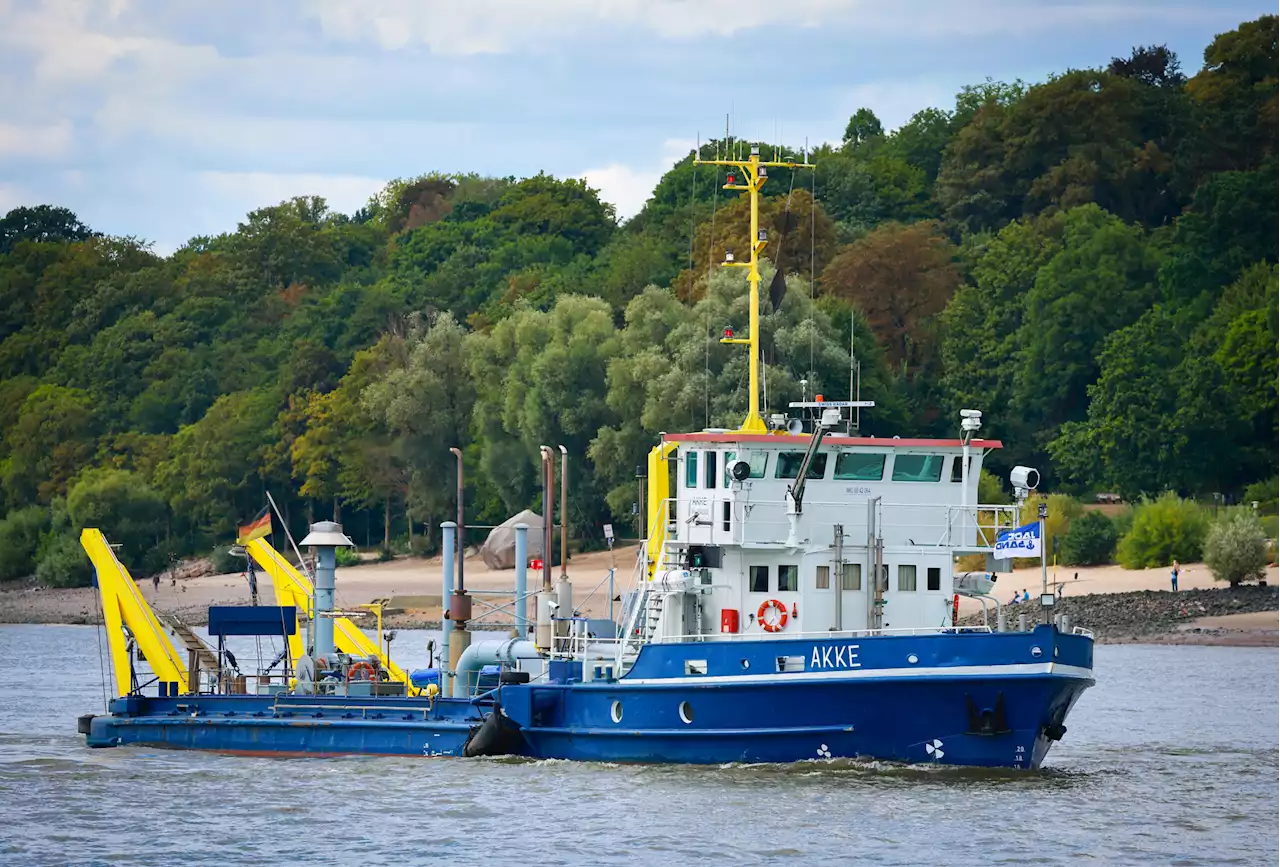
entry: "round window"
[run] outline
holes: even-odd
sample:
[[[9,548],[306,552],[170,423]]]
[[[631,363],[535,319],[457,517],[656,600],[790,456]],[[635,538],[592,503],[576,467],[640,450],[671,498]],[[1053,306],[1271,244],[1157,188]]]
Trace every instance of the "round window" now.
[[[682,721],[686,724],[691,724],[693,720],[693,714],[691,706],[687,701],[680,702],[679,710],[679,714]]]
[[[616,700],[612,702],[611,709],[611,718],[614,723],[620,723],[623,717],[623,709],[620,701]]]
[[[743,658],[741,661],[741,667],[745,670],[750,669],[750,663],[749,659]]]

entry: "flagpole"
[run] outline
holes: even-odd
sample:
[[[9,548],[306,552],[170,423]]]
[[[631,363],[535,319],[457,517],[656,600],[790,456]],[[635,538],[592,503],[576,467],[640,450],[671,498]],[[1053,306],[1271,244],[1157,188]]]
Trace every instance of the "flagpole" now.
[[[271,506],[280,521],[281,525],[284,529],[288,540],[294,552],[301,569],[307,574],[308,578],[314,581],[314,575],[311,574],[307,567],[306,561],[302,558],[285,519],[271,494],[268,489],[265,494]]]
[[[1039,531],[1040,537],[1042,576],[1042,596],[1047,593],[1047,569],[1046,534],[1047,502],[1042,502],[1038,506]],[[1042,609],[1045,613],[1046,623],[1048,618],[1048,608],[1042,605]]]

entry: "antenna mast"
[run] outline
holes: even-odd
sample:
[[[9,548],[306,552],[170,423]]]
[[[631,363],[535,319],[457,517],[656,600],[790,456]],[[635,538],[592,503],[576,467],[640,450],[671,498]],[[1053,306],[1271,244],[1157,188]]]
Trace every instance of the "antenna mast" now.
[[[724,267],[748,267],[750,295],[749,337],[744,339],[725,335],[720,343],[748,345],[750,354],[749,379],[749,409],[741,428],[743,432],[766,433],[767,429],[761,416],[759,404],[759,288],[760,276],[758,266],[759,253],[767,246],[767,233],[759,228],[758,200],[761,188],[767,180],[767,168],[813,168],[815,164],[808,162],[807,151],[803,164],[792,161],[761,161],[758,145],[751,145],[749,158],[705,160],[695,159],[694,164],[723,165],[739,169],[743,173],[742,184],[735,183],[731,173],[722,189],[748,193],[750,197],[750,262],[736,262],[727,254]]]

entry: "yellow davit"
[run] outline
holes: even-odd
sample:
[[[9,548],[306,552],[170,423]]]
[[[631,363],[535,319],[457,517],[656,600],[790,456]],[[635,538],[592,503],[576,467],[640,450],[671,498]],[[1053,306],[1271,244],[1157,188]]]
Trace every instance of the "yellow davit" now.
[[[132,688],[130,663],[124,627],[128,627],[156,677],[161,681],[176,682],[180,695],[188,692],[188,675],[187,668],[162,625],[126,569],[119,561],[101,531],[95,528],[85,528],[81,534],[81,543],[95,569],[112,663],[117,697],[128,695]]]

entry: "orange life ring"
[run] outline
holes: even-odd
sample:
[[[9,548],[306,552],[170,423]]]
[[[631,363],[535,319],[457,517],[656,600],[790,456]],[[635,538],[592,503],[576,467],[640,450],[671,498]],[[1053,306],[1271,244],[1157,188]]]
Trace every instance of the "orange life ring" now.
[[[762,628],[768,632],[778,632],[785,628],[788,620],[787,608],[779,600],[771,599],[761,604],[757,613],[757,619]],[[775,608],[778,612],[778,617],[776,623],[771,623],[765,618],[766,612],[771,608]]]
[[[372,664],[366,661],[361,661],[354,664],[348,669],[346,678],[349,683],[353,679],[353,675],[358,671],[364,670],[368,672],[368,676],[362,679],[374,682],[377,678],[376,670]]]

